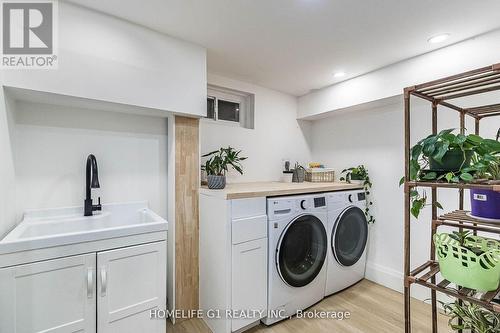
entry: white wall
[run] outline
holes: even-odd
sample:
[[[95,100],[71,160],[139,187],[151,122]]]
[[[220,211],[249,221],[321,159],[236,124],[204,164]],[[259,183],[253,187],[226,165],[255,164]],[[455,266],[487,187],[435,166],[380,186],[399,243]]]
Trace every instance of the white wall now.
[[[208,120],[201,120],[200,125],[200,141],[202,154],[229,145],[243,151],[241,155],[248,156],[247,160],[243,162],[244,173],[243,177],[233,171],[228,177],[228,181],[238,182],[255,181],[268,181],[279,180],[282,172],[283,159],[290,159],[292,163],[296,161],[305,164],[311,160],[308,138],[310,134],[310,121],[296,121],[297,107],[297,101],[295,97],[255,85],[215,75],[208,75],[208,82],[215,85],[255,94],[255,129],[248,129],[235,126],[217,124]]]
[[[403,190],[398,187],[398,182],[404,171],[403,105],[402,88],[442,77],[494,64],[500,62],[500,29],[445,48],[397,63],[364,75],[311,93],[298,98],[298,119],[313,119],[311,146],[313,159],[340,170],[360,164],[367,166],[374,184],[373,193],[375,203],[372,207],[378,222],[372,227],[368,255],[367,278],[397,290],[403,290]],[[430,209],[425,209],[419,220],[412,223],[412,265],[423,263],[428,258],[430,242]],[[412,143],[431,133],[430,104],[417,99],[411,99],[414,104],[412,118]],[[499,94],[489,94],[485,96],[458,100],[460,106],[471,106],[498,103]],[[439,128],[459,127],[458,115],[453,111],[444,109],[439,111]],[[458,196],[454,190],[439,190],[439,200],[447,210],[457,209]],[[494,137],[500,125],[498,117],[481,120],[481,136]],[[415,296],[424,299],[428,297],[427,290],[416,288]],[[467,126],[471,134],[474,130],[473,121],[467,120]],[[469,203],[466,199],[466,209]]]
[[[159,109],[188,114],[201,115],[206,114],[206,51],[202,47],[176,39],[117,18],[60,1],[59,6],[59,68],[55,70],[5,70],[3,81],[3,85],[87,98]]]
[[[11,126],[19,140],[15,150],[17,174],[15,179],[10,138],[7,129],[7,114],[3,105],[7,102],[1,90],[0,103],[0,236],[12,228],[24,209],[81,204],[84,193],[84,169],[86,153],[94,152],[98,158],[102,188],[100,192],[103,202],[137,200],[149,200],[153,210],[166,217],[168,200],[169,212],[169,265],[168,292],[169,304],[174,304],[173,286],[174,238],[174,194],[172,186],[167,189],[167,159],[166,118],[136,117],[123,114],[114,114],[85,110],[87,117],[74,113],[71,117],[63,113],[73,108],[44,109],[39,115],[30,107],[19,114],[19,125]],[[57,95],[60,101],[63,95],[82,98],[82,104],[97,105],[102,101],[114,103],[122,111],[140,113],[147,108],[167,111],[162,116],[172,120],[172,112],[203,117],[206,113],[206,51],[203,47],[176,39],[120,19],[60,1],[59,6],[59,66],[57,70],[18,70],[0,71],[0,82],[2,86],[26,89]],[[15,203],[15,181],[19,187],[19,201]],[[174,165],[173,152],[168,152],[169,165]],[[169,170],[168,178],[173,181],[173,171]],[[77,100],[68,98],[68,105]]]
[[[26,209],[34,209],[67,206],[81,206],[85,197],[85,167],[88,154],[93,153],[97,158],[99,170],[100,189],[92,191],[95,199],[100,195],[103,203],[121,202],[147,200],[151,208],[165,218],[167,214],[167,120],[163,118],[64,107],[53,105],[17,101],[14,106],[15,130],[15,163],[17,194],[16,213],[18,222]]]
[[[400,95],[403,88],[442,77],[494,64],[500,62],[500,29],[490,33],[432,52],[403,61],[341,83],[330,86],[303,96],[299,98],[298,118],[305,119],[316,118],[340,109],[346,108],[365,103]]]
[[[11,129],[12,127],[12,116],[9,110],[10,99],[6,98],[4,94],[4,90],[0,88],[0,238],[9,231],[14,226],[15,216],[15,201],[16,195],[13,156],[12,148],[13,134]]]
[[[397,290],[402,290],[403,282],[403,224],[404,202],[403,189],[397,185],[404,172],[404,147],[403,104],[401,98],[396,104],[362,111],[342,112],[328,118],[314,121],[312,127],[312,155],[314,159],[340,170],[352,166],[363,164],[367,167],[373,182],[374,213],[377,222],[372,226],[368,253],[367,278]],[[414,267],[428,260],[430,241],[430,208],[425,208],[419,220],[412,221],[412,258]],[[412,98],[412,145],[421,138],[431,133],[431,119],[430,104]],[[459,127],[458,113],[444,109],[439,110],[439,129]],[[439,190],[439,200],[447,211],[458,208],[458,196],[454,190]],[[494,137],[500,125],[499,119],[490,118],[482,121],[481,136]],[[422,299],[428,298],[427,294],[417,289],[414,295]],[[467,121],[469,132],[474,132],[473,122]]]

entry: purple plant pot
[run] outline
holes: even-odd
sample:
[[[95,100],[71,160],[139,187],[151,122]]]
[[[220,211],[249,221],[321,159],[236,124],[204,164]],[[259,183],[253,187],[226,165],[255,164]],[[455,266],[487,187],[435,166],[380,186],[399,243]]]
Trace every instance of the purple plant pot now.
[[[492,219],[500,219],[500,192],[496,192],[492,190],[486,190],[470,189],[471,199],[471,214],[476,217]]]

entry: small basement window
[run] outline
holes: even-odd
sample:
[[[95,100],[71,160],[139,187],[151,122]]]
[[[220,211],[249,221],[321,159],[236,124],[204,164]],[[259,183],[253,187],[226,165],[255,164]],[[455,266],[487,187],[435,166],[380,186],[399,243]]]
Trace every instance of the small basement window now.
[[[231,125],[235,125],[250,129],[254,129],[254,95],[252,94],[225,88],[209,85],[207,93],[207,118],[218,123]]]

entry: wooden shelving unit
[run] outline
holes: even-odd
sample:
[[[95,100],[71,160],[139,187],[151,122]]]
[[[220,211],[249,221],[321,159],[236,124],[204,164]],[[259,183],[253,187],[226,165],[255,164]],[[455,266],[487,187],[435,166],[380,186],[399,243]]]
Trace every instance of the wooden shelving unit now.
[[[475,134],[479,134],[481,119],[500,115],[500,104],[483,105],[465,108],[449,102],[456,99],[500,90],[500,63],[490,66],[410,87],[404,88],[405,124],[405,181],[404,186],[405,194],[404,239],[404,266],[405,278],[404,283],[405,311],[405,333],[411,333],[411,322],[410,293],[412,284],[417,284],[429,288],[431,292],[432,316],[432,332],[437,333],[437,292],[443,293],[463,301],[472,302],[492,311],[500,312],[500,304],[494,302],[495,297],[500,294],[500,290],[484,293],[454,285],[450,281],[444,280],[438,281],[439,266],[435,257],[435,248],[432,242],[428,261],[413,269],[410,256],[410,236],[411,230],[410,199],[410,190],[419,187],[431,188],[432,212],[431,236],[433,236],[440,226],[445,226],[500,234],[500,224],[486,221],[472,217],[468,212],[464,211],[464,190],[473,188],[500,191],[500,185],[484,183],[479,184],[459,183],[410,181],[410,172],[409,167],[411,143],[410,137],[411,129],[411,95],[429,101],[431,105],[432,117],[432,133],[437,135],[438,107],[443,107],[457,111],[459,116],[461,133],[465,133],[465,116],[472,117],[475,121]],[[439,216],[435,204],[439,188],[457,189],[459,195],[458,210]]]
[[[472,289],[455,286],[448,280],[443,280],[438,283],[429,282],[439,273],[439,266],[437,262],[433,261],[429,261],[411,272],[409,278],[412,282],[446,294],[453,297],[459,298],[466,301],[477,304],[492,311],[500,312],[500,304],[491,301],[500,293],[500,287],[498,290],[485,293],[478,292]]]

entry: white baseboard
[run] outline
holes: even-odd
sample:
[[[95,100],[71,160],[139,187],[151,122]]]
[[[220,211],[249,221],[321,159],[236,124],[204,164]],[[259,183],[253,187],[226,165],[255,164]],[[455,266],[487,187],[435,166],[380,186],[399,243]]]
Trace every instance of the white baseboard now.
[[[404,288],[403,279],[403,273],[399,271],[371,262],[367,262],[366,269],[365,278],[376,283],[399,292],[402,293]],[[413,298],[423,301],[430,299],[430,290],[422,286],[418,285],[413,285],[411,288],[411,294]]]
[[[399,292],[403,292],[403,273],[399,271],[371,262],[367,262],[365,275],[366,279],[367,279],[376,283],[397,291]]]

